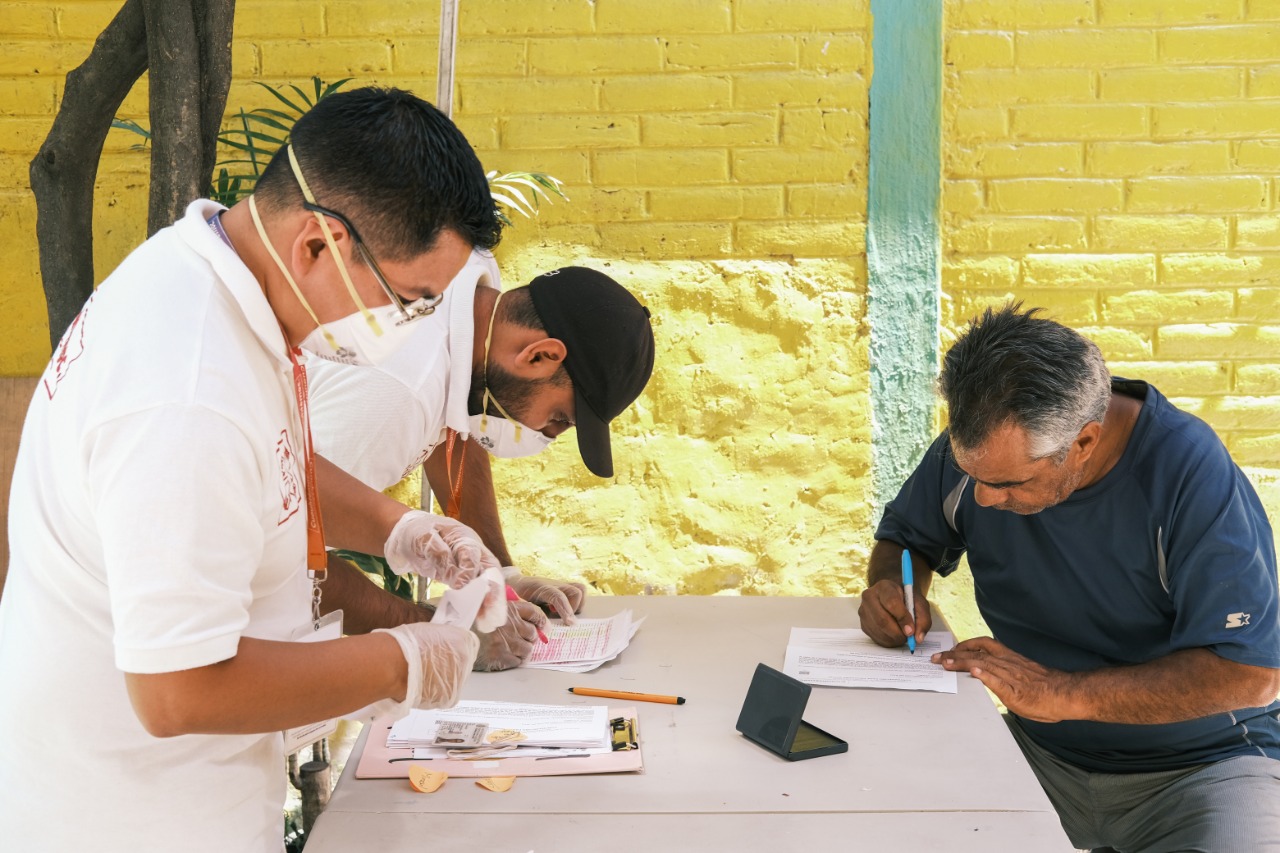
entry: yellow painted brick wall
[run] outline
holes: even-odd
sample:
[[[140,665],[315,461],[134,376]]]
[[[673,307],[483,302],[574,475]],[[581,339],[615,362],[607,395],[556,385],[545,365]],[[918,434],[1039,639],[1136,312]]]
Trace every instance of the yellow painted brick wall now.
[[[454,116],[491,170],[543,170],[564,179],[571,202],[546,206],[538,222],[520,221],[497,252],[509,284],[568,261],[604,265],[653,308],[660,355],[651,387],[619,422],[614,483],[602,483],[582,470],[570,438],[537,459],[499,464],[509,541],[529,570],[584,577],[616,592],[840,593],[858,576],[870,541],[870,449],[864,243],[870,19],[866,0],[462,0]],[[0,343],[0,373],[37,373],[48,356],[26,168],[55,113],[64,74],[81,61],[120,0],[47,3],[0,0],[0,251],[10,276],[0,291],[10,333]],[[438,4],[416,0],[296,2],[238,0],[230,108],[271,104],[251,81],[304,83],[311,75],[409,87],[434,101]],[[128,150],[135,139],[117,131],[110,137],[99,183],[95,250],[100,278],[143,236],[147,154]],[[137,91],[123,112],[145,119],[145,91]]]
[[[1100,343],[1114,372],[1150,381],[1215,427],[1241,465],[1280,468],[1280,227],[1276,209],[1280,166],[1280,4],[1253,0],[946,0],[943,187],[945,320],[953,331],[982,306],[1015,296],[1081,328]]]
[[[870,17],[864,0],[464,0],[461,17],[455,114],[488,168],[545,170],[565,180],[572,202],[545,206],[538,222],[520,220],[498,253],[510,284],[563,262],[603,265],[653,306],[661,356],[652,386],[620,424],[617,481],[602,485],[580,468],[569,440],[538,459],[498,463],[508,531],[517,558],[531,570],[581,576],[613,591],[839,593],[849,586],[870,543],[868,394],[864,254]],[[952,331],[979,306],[1016,295],[1093,334],[1118,372],[1145,377],[1212,422],[1244,464],[1279,467],[1280,222],[1275,215],[1280,144],[1280,4],[1254,0],[946,0],[943,197],[945,324]],[[35,374],[48,355],[26,168],[55,114],[65,73],[81,62],[120,0],[0,1],[0,258],[9,274],[0,291],[7,333],[0,341],[0,374]],[[252,81],[304,83],[310,76],[405,86],[433,99],[438,10],[419,0],[336,0],[307,5],[279,0],[239,0],[230,107],[270,105]],[[100,171],[94,238],[100,278],[144,236],[147,157],[126,133],[111,134]],[[974,626],[961,582],[938,591],[954,621]],[[145,119],[144,84],[121,112]],[[1264,500],[1280,506],[1276,476],[1262,475]]]

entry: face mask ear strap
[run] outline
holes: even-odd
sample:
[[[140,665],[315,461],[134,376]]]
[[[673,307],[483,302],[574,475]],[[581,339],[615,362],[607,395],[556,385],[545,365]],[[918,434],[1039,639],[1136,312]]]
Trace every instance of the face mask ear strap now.
[[[521,423],[510,416],[491,393],[487,381],[487,371],[494,324],[500,300],[504,294],[500,291],[495,299],[489,322],[485,340],[484,361],[482,372],[484,384],[484,394],[482,399],[481,426],[482,431],[487,431],[488,418],[487,413],[488,404],[491,400],[503,417],[515,425],[515,438],[518,443],[521,439],[522,429]]]
[[[290,286],[294,294],[308,315],[321,331],[325,339],[336,353],[341,349],[338,342],[319,320],[302,293],[288,269],[271,243],[256,207],[256,199],[250,194],[248,202],[250,214],[263,244]]]
[[[332,254],[352,300],[375,334],[380,337],[383,332],[375,317],[364,304],[355,288],[345,264],[340,254],[326,217],[318,211],[312,211],[320,225],[328,247]],[[286,148],[292,170],[307,202],[314,205],[318,205],[303,175],[291,145]]]
[[[491,394],[486,386],[483,403],[485,410],[490,401],[495,406],[506,420],[513,424],[515,439],[518,443],[521,439],[523,424],[519,421],[511,417],[492,394]],[[487,414],[482,410],[481,421],[481,426],[482,430],[487,431]]]

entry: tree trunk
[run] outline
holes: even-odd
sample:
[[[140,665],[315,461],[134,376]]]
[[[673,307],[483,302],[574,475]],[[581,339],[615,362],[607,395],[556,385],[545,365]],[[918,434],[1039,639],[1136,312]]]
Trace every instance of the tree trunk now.
[[[37,233],[42,281],[46,297],[51,345],[55,346],[92,291],[94,282],[92,228],[94,186],[103,145],[112,120],[130,89],[147,67],[144,14],[140,0],[128,0],[101,34],[85,62],[68,74],[62,103],[48,136],[30,165],[29,175],[37,206]]]
[[[100,36],[86,61],[68,75],[62,104],[50,132],[30,166],[30,179],[37,206],[37,232],[42,280],[46,298],[51,345],[55,346],[92,291],[94,284],[92,230],[94,186],[103,143],[119,107],[138,78],[150,67],[150,110],[152,134],[151,183],[148,219],[148,235],[180,218],[189,201],[206,194],[216,158],[216,142],[229,91],[234,0],[128,0]]]
[[[191,0],[181,3],[170,0],[142,0],[146,19],[146,33],[151,74],[149,95],[152,141],[148,236],[179,219],[189,202],[207,193],[216,154],[216,140],[230,84],[230,45],[235,0]]]
[[[201,48],[200,63],[202,106],[201,138],[204,145],[201,173],[207,183],[211,180],[217,157],[217,138],[225,112],[232,75],[232,43],[235,0],[197,0],[204,8],[195,17],[198,42]],[[208,188],[202,188],[202,195]]]

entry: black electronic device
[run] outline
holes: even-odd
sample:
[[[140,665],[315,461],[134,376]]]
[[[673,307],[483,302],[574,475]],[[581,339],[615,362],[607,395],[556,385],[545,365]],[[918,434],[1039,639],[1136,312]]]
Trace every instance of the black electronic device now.
[[[847,752],[847,742],[802,720],[811,690],[810,686],[760,662],[756,669],[741,710],[736,727],[745,737],[786,759],[794,761]]]

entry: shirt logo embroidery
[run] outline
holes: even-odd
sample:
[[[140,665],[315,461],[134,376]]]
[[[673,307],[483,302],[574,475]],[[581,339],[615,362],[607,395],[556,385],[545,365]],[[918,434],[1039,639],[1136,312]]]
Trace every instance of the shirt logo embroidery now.
[[[69,371],[70,367],[84,352],[84,321],[92,303],[92,295],[62,337],[58,349],[46,370],[43,385],[50,400],[54,397],[56,390]]]
[[[1240,612],[1228,614],[1225,628],[1236,628],[1249,625],[1251,614]]]
[[[278,526],[282,525],[298,511],[302,504],[302,483],[299,476],[296,456],[291,446],[287,430],[282,430],[275,449],[281,477],[280,486],[282,504]]]
[[[435,449],[436,445],[432,444],[422,451],[415,460],[403,470],[400,480],[404,480],[416,471],[419,467],[423,465]]]

